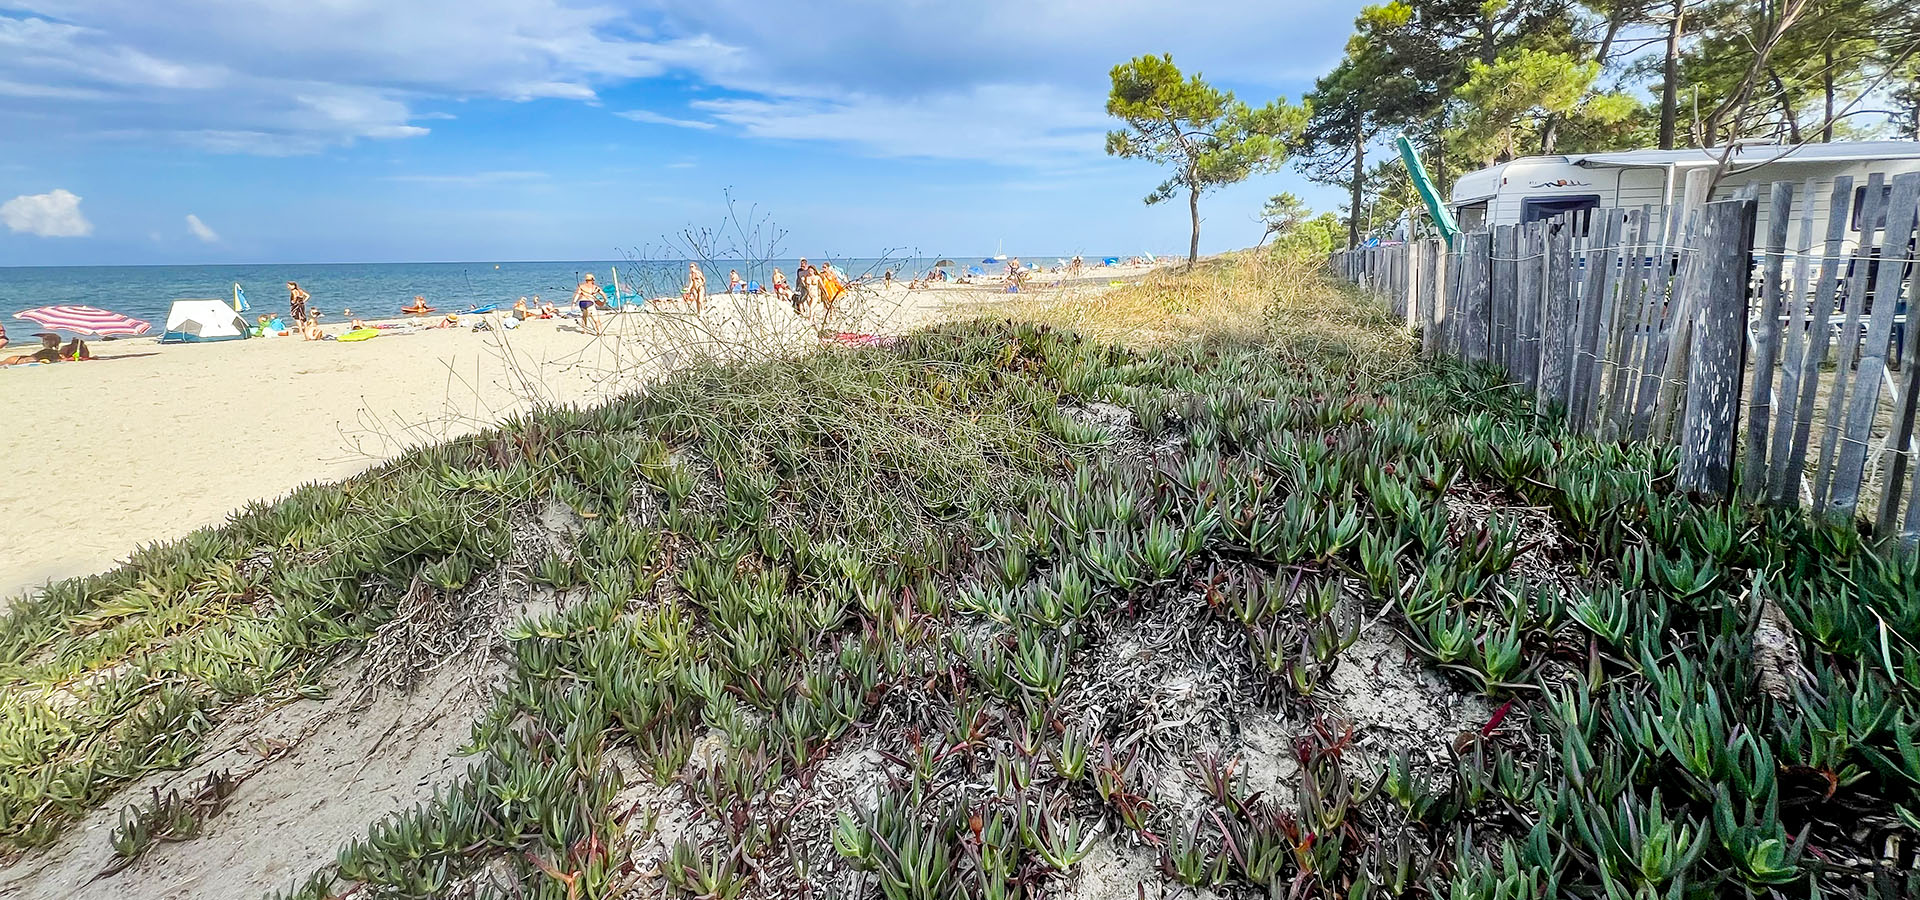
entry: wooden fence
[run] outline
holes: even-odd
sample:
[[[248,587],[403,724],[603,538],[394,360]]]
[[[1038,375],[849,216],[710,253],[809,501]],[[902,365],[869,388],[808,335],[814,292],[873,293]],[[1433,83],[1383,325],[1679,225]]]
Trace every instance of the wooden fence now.
[[[1880,533],[1920,539],[1920,478],[1911,483],[1920,365],[1899,363],[1907,342],[1907,306],[1920,288],[1915,272],[1916,225],[1920,223],[1920,174],[1874,175],[1858,190],[1851,176],[1820,183],[1777,183],[1761,193],[1656,217],[1652,208],[1599,210],[1457,236],[1450,247],[1438,238],[1335,254],[1339,274],[1380,298],[1422,334],[1422,351],[1500,367],[1536,398],[1538,411],[1563,413],[1572,428],[1605,440],[1652,440],[1679,446],[1683,489],[1808,508],[1828,517],[1866,516]]]

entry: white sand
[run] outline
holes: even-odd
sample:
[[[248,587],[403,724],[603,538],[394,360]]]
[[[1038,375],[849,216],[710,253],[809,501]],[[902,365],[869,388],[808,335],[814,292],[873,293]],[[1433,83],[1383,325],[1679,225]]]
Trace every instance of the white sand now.
[[[163,346],[149,339],[97,343],[95,361],[0,369],[0,410],[20,426],[0,433],[0,606],[17,593],[52,579],[107,570],[139,544],[172,539],[216,523],[251,500],[277,497],[306,482],[343,478],[416,444],[474,431],[539,402],[590,400],[635,387],[695,352],[779,353],[817,345],[814,327],[771,298],[721,296],[698,318],[676,303],[612,316],[608,336],[587,336],[568,320],[531,321],[513,331],[473,333],[465,328],[389,334],[362,343],[310,342],[287,338]],[[952,309],[1006,296],[991,284],[866,292],[832,330],[893,334],[924,325]],[[1143,268],[1097,268],[1074,280],[1042,275],[1038,284],[1105,287],[1109,280],[1139,276]]]

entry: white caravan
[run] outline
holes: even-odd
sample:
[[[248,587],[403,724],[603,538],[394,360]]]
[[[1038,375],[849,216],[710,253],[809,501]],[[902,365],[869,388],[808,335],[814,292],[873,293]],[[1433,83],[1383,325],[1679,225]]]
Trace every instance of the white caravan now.
[[[1485,230],[1498,225],[1524,224],[1579,210],[1650,207],[1656,227],[1665,228],[1661,212],[1670,206],[1689,210],[1710,199],[1726,199],[1747,185],[1765,185],[1777,181],[1816,182],[1815,222],[1824,223],[1835,176],[1853,175],[1855,219],[1869,173],[1891,175],[1920,171],[1920,141],[1867,141],[1790,145],[1745,143],[1734,149],[1727,174],[1714,186],[1711,198],[1704,197],[1706,179],[1727,152],[1727,148],[1621,151],[1521,158],[1462,175],[1453,186],[1450,206],[1462,231]],[[1760,222],[1770,215],[1768,190],[1758,190]],[[1805,213],[1796,203],[1794,220]],[[1858,221],[1849,224],[1857,233]]]

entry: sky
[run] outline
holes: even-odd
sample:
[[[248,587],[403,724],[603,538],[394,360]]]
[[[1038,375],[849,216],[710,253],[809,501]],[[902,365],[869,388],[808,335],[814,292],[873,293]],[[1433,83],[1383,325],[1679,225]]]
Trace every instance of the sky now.
[[[747,238],[766,255],[1021,255],[1184,253],[1188,230],[1185,203],[1143,204],[1164,173],[1149,163],[1104,155],[1109,68],[1135,55],[1160,52],[1253,103],[1300,95],[1338,61],[1360,0],[1146,2],[1142,0],[822,0],[805,4],[756,0],[0,0],[0,265],[69,265],[610,259],[684,243],[681,233],[726,225],[730,197]],[[1254,244],[1261,201],[1286,189],[1330,210],[1340,198],[1288,168],[1203,197],[1202,252]]]

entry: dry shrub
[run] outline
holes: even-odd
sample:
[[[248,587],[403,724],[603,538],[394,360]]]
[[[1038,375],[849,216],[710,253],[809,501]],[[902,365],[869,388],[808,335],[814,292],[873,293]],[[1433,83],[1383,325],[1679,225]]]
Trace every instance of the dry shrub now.
[[[1118,286],[1084,285],[1031,295],[1008,303],[1002,309],[1010,316],[1072,330],[1099,341],[1143,350],[1191,342],[1214,342],[1259,345],[1301,365],[1333,365],[1365,375],[1393,377],[1407,371],[1413,358],[1407,330],[1388,313],[1334,280],[1319,261],[1273,250],[1243,250],[1205,259],[1195,266],[1156,269],[1136,282]]]

